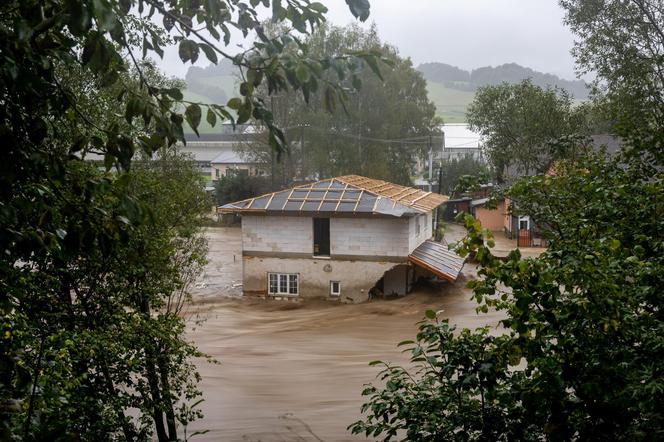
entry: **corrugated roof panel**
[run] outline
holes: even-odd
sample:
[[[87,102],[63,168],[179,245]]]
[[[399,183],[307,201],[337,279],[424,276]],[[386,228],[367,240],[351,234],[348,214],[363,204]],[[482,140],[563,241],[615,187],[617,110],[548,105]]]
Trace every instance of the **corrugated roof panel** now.
[[[441,277],[450,281],[455,281],[458,277],[466,260],[447,248],[448,246],[428,239],[415,249],[409,256],[409,260],[415,264],[424,268]]]

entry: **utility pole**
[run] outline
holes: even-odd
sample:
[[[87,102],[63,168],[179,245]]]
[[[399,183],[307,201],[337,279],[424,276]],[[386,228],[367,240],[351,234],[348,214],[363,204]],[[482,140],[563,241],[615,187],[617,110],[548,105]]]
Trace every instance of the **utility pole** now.
[[[306,163],[305,165],[307,159],[305,154],[304,139],[304,125],[300,125],[300,139],[301,161],[301,165],[300,163],[301,171],[301,179],[305,180],[308,178],[305,174],[306,167]]]
[[[440,161],[439,167],[438,188],[438,193],[442,195],[442,183],[443,169],[442,171],[443,160],[445,152],[445,133],[446,132],[442,131],[442,145]]]
[[[442,195],[442,170],[443,160],[445,149],[445,134],[442,130],[442,146],[439,164],[438,179],[438,193]],[[434,233],[434,239],[439,239],[438,237],[439,218],[438,216],[439,208],[435,208],[433,215]]]
[[[428,180],[429,184],[428,187],[428,191],[431,192],[432,190],[432,186],[433,164],[433,151],[432,140],[432,136],[433,135],[429,134],[428,144],[429,150],[429,173]]]
[[[271,178],[270,176],[271,182],[271,191],[275,191],[275,155],[274,148],[270,146],[271,160]],[[273,118],[274,118],[274,96],[271,96],[271,110]]]

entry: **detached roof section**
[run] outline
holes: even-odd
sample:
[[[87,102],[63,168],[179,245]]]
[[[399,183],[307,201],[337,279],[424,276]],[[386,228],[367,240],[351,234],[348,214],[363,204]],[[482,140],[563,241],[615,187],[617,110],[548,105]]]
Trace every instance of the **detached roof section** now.
[[[426,240],[411,253],[408,258],[414,264],[426,269],[440,277],[453,282],[457,279],[466,260],[452,251],[445,245],[430,240]]]
[[[218,209],[222,213],[328,213],[348,213],[389,215],[399,217],[419,214],[428,212],[447,201],[448,197],[433,193],[355,175],[349,175],[324,180],[282,191],[272,193],[222,206]]]

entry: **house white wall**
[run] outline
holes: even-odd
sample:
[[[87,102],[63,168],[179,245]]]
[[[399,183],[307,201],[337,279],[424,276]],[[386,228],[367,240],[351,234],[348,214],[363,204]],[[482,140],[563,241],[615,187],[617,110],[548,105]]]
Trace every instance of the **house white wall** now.
[[[433,236],[433,229],[432,225],[433,221],[433,212],[428,212],[428,213],[409,218],[408,231],[408,255],[423,242]],[[417,226],[418,222],[419,224],[419,232]]]
[[[313,217],[242,215],[243,268],[243,293],[263,296],[267,294],[267,273],[298,273],[300,297],[328,297],[330,281],[340,281],[342,293],[340,301],[362,302],[368,298],[369,291],[381,277],[385,276],[384,284],[388,294],[394,293],[403,294],[407,291],[408,270],[407,257],[412,250],[431,236],[431,212],[420,217],[408,218],[330,218],[330,258],[313,257]],[[420,223],[419,236],[416,227],[416,221]]]
[[[342,302],[362,302],[368,299],[370,290],[382,276],[396,266],[404,266],[397,263],[324,259],[301,259],[243,256],[243,291],[245,295],[266,296],[268,289],[268,272],[299,274],[299,292],[298,297],[307,298],[323,298],[330,297],[330,281],[340,281],[341,294],[338,299]]]
[[[409,254],[408,245],[408,219],[404,218],[385,219],[381,218],[372,219],[368,218],[331,218],[330,227],[330,243],[332,255],[361,256],[376,256],[405,257]]]
[[[380,218],[330,218],[330,255],[376,257],[407,257],[410,251],[409,226],[409,219],[405,218],[384,219]],[[262,216],[242,215],[242,234],[243,250],[251,252],[271,252],[313,254],[313,222],[311,217],[279,216]]]
[[[242,241],[243,251],[258,252],[310,253],[313,251],[313,223],[311,217],[277,216],[256,216],[242,215]]]

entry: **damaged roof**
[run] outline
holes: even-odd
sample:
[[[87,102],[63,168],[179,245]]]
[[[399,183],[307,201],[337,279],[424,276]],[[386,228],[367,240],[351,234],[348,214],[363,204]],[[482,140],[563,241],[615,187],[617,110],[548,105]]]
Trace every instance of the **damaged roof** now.
[[[426,240],[415,249],[408,257],[411,262],[427,270],[444,279],[454,282],[458,277],[465,262],[465,259],[449,249],[446,245],[430,240]]]
[[[220,206],[218,210],[222,213],[332,213],[350,213],[387,215],[399,217],[427,213],[448,200],[447,196],[356,175],[346,175],[288,189]]]

